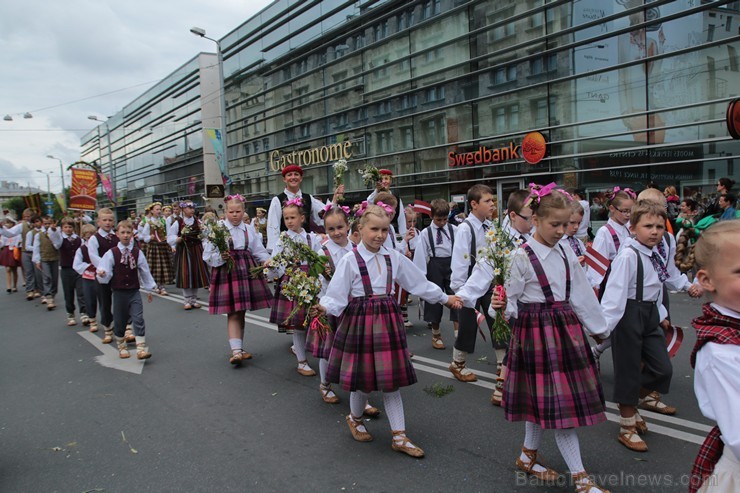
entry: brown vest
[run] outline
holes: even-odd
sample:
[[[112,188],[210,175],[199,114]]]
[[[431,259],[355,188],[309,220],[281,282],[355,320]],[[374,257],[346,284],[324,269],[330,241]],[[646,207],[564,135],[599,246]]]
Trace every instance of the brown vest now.
[[[41,261],[44,262],[51,262],[59,260],[59,254],[57,250],[53,245],[51,240],[46,232],[39,232],[40,251]]]

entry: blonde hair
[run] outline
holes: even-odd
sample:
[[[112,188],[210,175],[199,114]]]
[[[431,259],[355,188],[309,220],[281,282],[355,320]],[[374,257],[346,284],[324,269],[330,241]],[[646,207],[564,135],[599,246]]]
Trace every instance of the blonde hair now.
[[[80,231],[80,236],[84,238],[86,237],[86,235],[92,236],[97,231],[96,227],[90,224],[85,224],[81,226]]]
[[[119,221],[116,228],[117,231],[121,229],[128,229],[133,231],[134,229],[133,224],[130,220],[126,219]]]
[[[375,216],[384,220],[389,220],[388,214],[386,212],[382,207],[372,204],[367,206],[361,217],[359,221],[360,227],[364,227],[364,226],[369,220],[370,216]]]
[[[731,242],[735,250],[736,245],[730,235],[735,235],[740,234],[740,220],[729,220],[719,222],[714,224],[702,232],[694,247],[694,254],[696,263],[699,268],[707,268],[712,262],[717,260],[721,249],[724,243]]]
[[[539,201],[535,199],[528,205],[535,215],[541,218],[548,217],[552,210],[557,210],[570,209],[572,200],[569,195],[558,189],[556,189],[549,194],[543,197],[541,197]]]
[[[109,208],[102,208],[97,211],[97,215],[99,216],[104,215],[114,215],[113,211]]]
[[[238,198],[239,197],[235,196],[230,199],[225,200],[225,206],[227,207],[231,204],[235,203],[240,205],[243,211],[246,211],[246,203]]]
[[[202,217],[202,221],[205,223],[216,223],[218,220],[218,216],[213,212],[205,212]]]
[[[665,196],[659,189],[649,188],[642,191],[637,197],[637,202],[644,201],[648,201],[656,203],[661,206],[665,206],[667,202]]]
[[[663,193],[665,194],[672,195],[677,195],[677,191],[675,187],[673,186],[667,186],[664,191]]]
[[[574,199],[570,204],[572,214],[577,214],[583,216],[585,215],[585,211],[582,205],[579,201]]]

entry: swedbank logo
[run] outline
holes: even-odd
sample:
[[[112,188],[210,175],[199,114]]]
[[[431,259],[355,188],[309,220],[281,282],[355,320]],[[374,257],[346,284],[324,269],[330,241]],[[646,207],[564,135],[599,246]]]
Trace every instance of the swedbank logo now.
[[[522,139],[521,144],[517,145],[513,141],[507,146],[491,149],[482,145],[477,151],[462,153],[448,152],[448,162],[450,167],[470,166],[475,165],[497,163],[523,158],[528,163],[533,165],[538,163],[546,156],[547,148],[547,143],[545,138],[540,132],[531,132]]]

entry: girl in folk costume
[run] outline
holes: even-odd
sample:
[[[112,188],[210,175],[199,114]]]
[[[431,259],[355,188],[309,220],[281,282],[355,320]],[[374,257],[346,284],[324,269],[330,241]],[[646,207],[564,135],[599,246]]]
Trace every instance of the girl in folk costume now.
[[[161,210],[161,205],[158,201],[150,205],[150,211],[151,215],[144,226],[141,237],[147,245],[147,249],[145,254],[151,273],[157,284],[156,292],[163,296],[167,295],[164,285],[172,282],[174,275],[173,271],[172,250],[167,241],[167,231],[165,219],[160,216]]]
[[[0,248],[0,265],[5,266],[6,276],[6,292],[9,294],[17,291],[18,273],[18,269],[21,265],[21,233],[14,236],[0,236],[0,244],[3,248]],[[13,228],[16,224],[14,220],[9,217],[5,217],[3,223],[6,228]]]
[[[393,295],[394,282],[398,282],[401,287],[431,303],[443,303],[452,308],[460,308],[459,297],[447,295],[437,286],[426,280],[423,273],[406,257],[398,252],[383,247],[389,231],[390,219],[384,209],[376,205],[368,205],[360,218],[361,243],[351,253],[344,256],[336,266],[336,271],[316,311],[339,317],[339,325],[334,335],[327,373],[327,381],[340,384],[343,389],[350,391],[350,413],[346,419],[354,440],[365,442],[373,439],[361,420],[368,393],[375,391],[383,391],[385,408],[393,433],[392,448],[414,457],[423,457],[424,451],[406,438],[404,414],[400,388],[413,384],[417,379],[409,357],[400,309]]]
[[[321,247],[323,253],[328,259],[332,274],[341,258],[352,251],[353,247],[348,238],[349,224],[348,216],[351,212],[347,206],[327,205],[324,209],[322,214],[325,230],[329,238]],[[320,390],[323,401],[332,404],[338,403],[339,399],[332,390],[326,376],[329,356],[333,340],[333,334],[337,327],[337,318],[330,315],[328,319],[331,332],[323,334],[312,328],[308,330],[305,349],[311,352],[315,358],[319,359],[320,378],[321,378]],[[327,282],[324,287],[326,289]]]
[[[693,466],[689,492],[734,492],[740,490],[740,421],[736,410],[740,407],[740,256],[737,246],[740,241],[740,221],[728,221],[715,224],[703,232],[696,244],[695,256],[699,269],[696,275],[704,290],[712,294],[712,302],[704,305],[703,314],[692,322],[697,332],[697,341],[691,356],[691,363],[695,370],[694,390],[703,415],[717,423],[705,440]]]
[[[271,275],[277,277],[274,300],[269,321],[278,325],[278,332],[292,334],[293,338],[293,344],[292,349],[298,361],[297,372],[304,376],[315,376],[315,372],[308,364],[306,357],[306,341],[307,333],[303,323],[307,315],[305,310],[301,308],[289,319],[288,318],[295,307],[295,302],[291,301],[282,294],[282,284],[290,281],[282,267],[272,270]],[[285,233],[294,242],[307,244],[314,251],[322,254],[321,239],[314,233],[307,233],[303,228],[305,217],[302,198],[297,197],[286,201],[283,205],[282,217],[287,229]],[[285,249],[282,238],[279,238],[272,252],[273,258]],[[302,262],[301,269],[308,271],[307,262]]]
[[[185,201],[180,203],[181,216],[174,216],[169,230],[167,239],[170,246],[175,249],[175,285],[183,290],[185,310],[197,309],[201,306],[197,300],[198,288],[209,286],[207,267],[203,260],[202,232],[203,226],[200,220],[195,217],[195,207],[192,201]]]
[[[84,300],[85,314],[87,318],[90,332],[98,332],[96,316],[98,301],[98,293],[96,277],[96,268],[91,262],[88,247],[88,242],[95,233],[97,229],[91,224],[83,224],[80,229],[81,233],[82,243],[79,249],[75,252],[75,256],[73,262],[73,268],[82,278],[82,289]]]
[[[260,241],[254,228],[244,223],[245,200],[240,194],[226,196],[225,202],[226,218],[221,224],[229,231],[229,251],[221,252],[207,237],[203,241],[204,245],[203,260],[211,267],[210,282],[209,314],[227,314],[228,319],[227,324],[229,342],[231,350],[230,363],[239,366],[243,360],[251,359],[253,355],[243,350],[245,311],[252,311],[270,307],[272,297],[263,278],[255,279],[251,277],[249,270],[269,260],[269,255]]]
[[[135,238],[141,251],[146,255],[147,247],[147,243],[143,239],[143,232],[145,227],[147,223],[150,219],[151,213],[151,205],[147,205],[145,209],[140,221],[135,225]]]
[[[587,332],[598,340],[609,335],[605,330],[606,322],[584,272],[572,250],[559,245],[571,217],[570,196],[555,188],[554,184],[533,188],[531,204],[535,234],[514,253],[506,291],[507,301],[495,293],[491,305],[492,310],[505,307],[507,317],[514,319],[507,363],[508,374],[504,384],[503,407],[508,421],[525,421],[525,436],[522,452],[516,462],[517,468],[544,481],[554,481],[559,474],[537,462],[537,456],[543,429],[554,429],[556,442],[569,469],[577,491],[587,493],[605,492],[590,480],[582,464],[578,439],[575,428],[597,424],[606,420],[603,396],[594,359],[586,340]]]

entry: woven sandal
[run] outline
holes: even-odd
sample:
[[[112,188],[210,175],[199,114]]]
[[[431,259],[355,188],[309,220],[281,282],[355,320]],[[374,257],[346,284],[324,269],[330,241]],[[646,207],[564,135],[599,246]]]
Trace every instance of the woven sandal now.
[[[367,431],[363,431],[359,430],[360,425],[361,426],[366,428],[364,424],[361,419],[356,419],[350,414],[346,416],[346,420],[351,433],[354,440],[361,442],[369,442],[373,440],[373,436]]]
[[[554,470],[543,465],[537,461],[537,450],[529,449],[522,447],[522,453],[529,459],[528,463],[523,462],[519,456],[514,463],[518,469],[526,473],[531,475],[541,481],[546,482],[554,482],[561,476]],[[544,471],[535,471],[534,468],[537,465],[544,468]]]
[[[458,362],[454,361],[450,364],[449,369],[455,378],[460,381],[465,383],[477,381],[477,377],[472,371],[468,370],[465,372],[466,369],[465,362]]]
[[[323,382],[320,386],[320,391],[322,396],[322,400],[326,403],[331,404],[336,404],[340,402],[339,398],[332,390],[329,384],[324,385]]]
[[[572,475],[572,481],[576,488],[576,493],[590,493],[594,489],[595,489],[602,493],[610,493],[609,491],[597,485],[593,482],[585,471]]]
[[[368,403],[364,409],[363,414],[363,415],[374,418],[380,416],[381,412],[379,409],[373,406]]]
[[[641,399],[638,407],[647,410],[666,415],[673,415],[678,411],[675,407],[667,405],[661,401],[661,395],[657,392],[652,392]]]
[[[497,377],[494,391],[491,396],[490,401],[492,405],[499,407],[502,405],[503,391],[503,384],[504,380],[501,376]]]
[[[618,437],[618,441],[627,448],[636,452],[645,452],[649,449],[647,445],[638,434],[636,427],[633,429],[625,428],[621,428]]]
[[[414,458],[420,458],[424,457],[424,451],[409,440],[405,433],[405,430],[401,430],[397,431],[393,431],[392,448],[393,450],[401,452]]]

